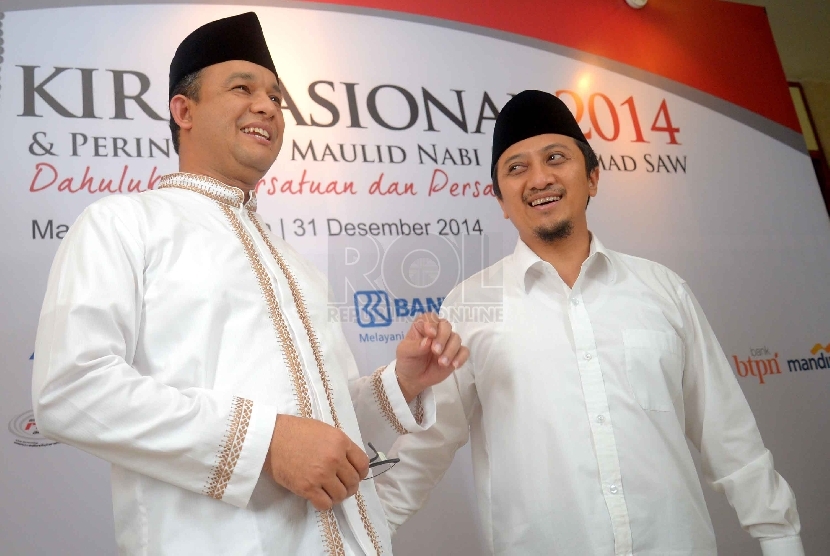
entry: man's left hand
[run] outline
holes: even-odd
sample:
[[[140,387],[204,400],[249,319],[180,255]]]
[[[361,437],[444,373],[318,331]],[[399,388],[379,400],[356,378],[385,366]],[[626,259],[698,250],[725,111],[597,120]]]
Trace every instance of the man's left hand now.
[[[462,345],[460,336],[452,330],[452,325],[434,313],[426,313],[419,316],[413,323],[404,339],[399,344],[396,351],[397,360],[396,373],[401,390],[408,403],[427,387],[440,383],[456,369],[465,363],[470,354],[468,348]]]

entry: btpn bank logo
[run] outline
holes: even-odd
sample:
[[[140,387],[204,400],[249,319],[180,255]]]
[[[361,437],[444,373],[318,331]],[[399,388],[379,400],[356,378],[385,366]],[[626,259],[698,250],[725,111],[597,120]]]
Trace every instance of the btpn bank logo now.
[[[761,348],[750,348],[750,356],[745,361],[739,360],[736,355],[732,355],[738,376],[744,378],[751,376],[755,377],[759,380],[760,384],[764,384],[770,375],[776,375],[781,374],[781,370],[779,362],[779,355],[776,351],[773,355],[766,346]]]
[[[750,349],[750,356],[745,360],[739,360],[738,356],[732,355],[738,377],[746,378],[750,376],[755,377],[761,384],[765,384],[771,376],[783,374],[778,352],[771,354],[767,347]],[[830,342],[825,346],[817,342],[810,351],[811,357],[795,358],[786,360],[787,369],[789,373],[815,370],[830,369],[830,357],[825,354],[830,354]]]
[[[32,409],[13,418],[9,423],[8,430],[16,437],[14,442],[16,445],[28,447],[42,447],[57,444],[57,442],[42,437],[37,427]]]

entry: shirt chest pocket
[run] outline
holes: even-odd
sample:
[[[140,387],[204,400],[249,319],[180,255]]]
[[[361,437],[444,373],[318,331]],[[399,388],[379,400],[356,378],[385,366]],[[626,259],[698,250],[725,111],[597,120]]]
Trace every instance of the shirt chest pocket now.
[[[638,329],[625,329],[623,334],[626,374],[635,398],[643,410],[658,411],[674,411],[673,401],[682,393],[683,358],[683,349],[681,340],[675,333]]]

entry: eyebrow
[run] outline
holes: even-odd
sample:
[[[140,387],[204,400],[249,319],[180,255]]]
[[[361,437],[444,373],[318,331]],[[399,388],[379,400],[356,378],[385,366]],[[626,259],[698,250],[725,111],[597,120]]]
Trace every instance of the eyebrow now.
[[[227,86],[232,82],[237,79],[241,79],[247,81],[253,81],[257,78],[252,73],[246,72],[235,72],[230,75],[226,80],[224,84]],[[282,97],[282,91],[280,86],[279,81],[275,81],[268,87],[279,96]]]
[[[563,148],[570,151],[570,147],[568,145],[560,143],[553,143],[548,145],[543,148],[536,151],[536,152],[541,153],[546,152],[555,148]],[[503,166],[507,166],[513,161],[522,157],[528,154],[527,152],[522,152],[514,155],[505,160]]]
[[[243,79],[241,80],[251,81],[255,80],[255,76],[251,73],[245,72],[235,72],[228,77],[225,82],[226,85],[230,84],[231,82],[237,79]]]

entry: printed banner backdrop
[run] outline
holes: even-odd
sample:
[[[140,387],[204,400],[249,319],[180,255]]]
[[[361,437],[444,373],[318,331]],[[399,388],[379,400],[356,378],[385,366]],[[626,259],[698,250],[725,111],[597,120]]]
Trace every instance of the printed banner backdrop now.
[[[259,210],[272,229],[329,274],[332,286],[331,317],[341,321],[361,369],[367,374],[394,357],[394,348],[416,313],[437,308],[452,285],[513,251],[517,235],[499,209],[489,181],[490,146],[494,116],[511,95],[529,87],[555,92],[572,108],[601,159],[600,189],[588,210],[591,229],[608,247],[664,263],[689,281],[732,363],[778,469],[797,493],[807,554],[830,554],[830,488],[822,481],[830,469],[827,401],[830,390],[830,334],[828,293],[830,225],[803,142],[786,126],[671,81],[553,44],[520,40],[512,35],[383,12],[292,4],[288,7],[256,7],[285,87],[286,138],[281,155],[259,186]],[[177,44],[191,30],[207,21],[245,11],[239,6],[174,5],[83,7],[8,12],[0,22],[0,178],[3,217],[0,223],[3,358],[0,414],[9,431],[0,437],[0,551],[4,554],[114,554],[108,463],[39,436],[31,411],[31,374],[34,337],[50,264],[60,241],[85,206],[106,195],[144,191],[155,186],[160,176],[178,169],[167,123],[167,68]],[[397,554],[482,554],[469,452],[465,447],[425,508],[400,530],[394,542]],[[724,497],[705,489],[722,554],[759,554],[758,544],[743,531]]]

